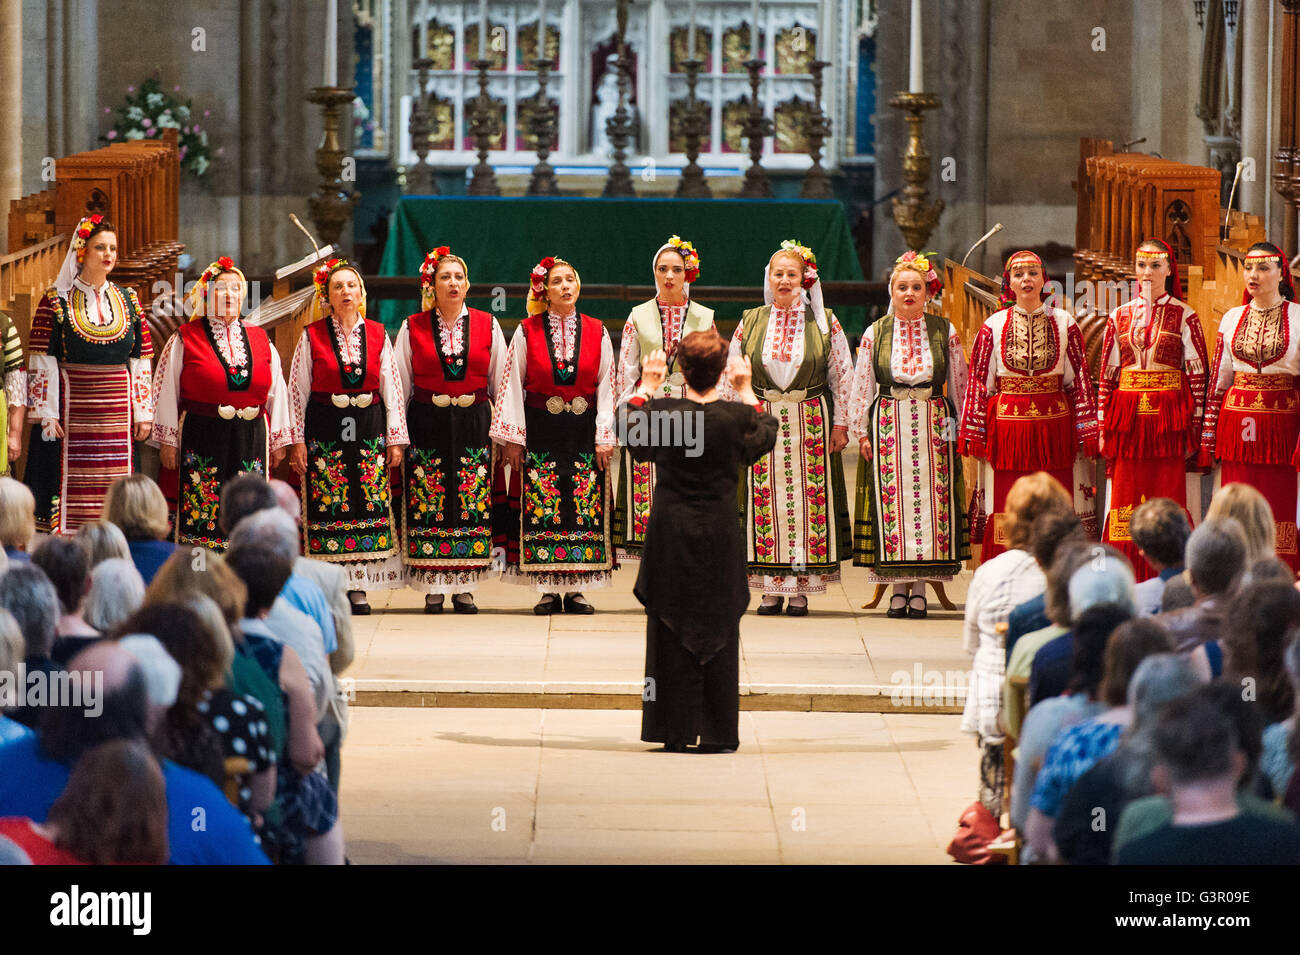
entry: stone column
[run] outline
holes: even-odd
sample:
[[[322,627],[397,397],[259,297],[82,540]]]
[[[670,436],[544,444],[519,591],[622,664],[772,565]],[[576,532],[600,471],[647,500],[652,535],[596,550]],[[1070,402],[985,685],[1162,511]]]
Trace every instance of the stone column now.
[[[8,250],[8,201],[22,197],[22,5],[20,0],[3,0],[0,4],[0,203],[0,235],[4,235],[2,248]]]
[[[1280,26],[1282,45],[1279,72],[1281,79],[1280,114],[1280,134],[1276,152],[1273,179],[1274,187],[1286,202],[1282,238],[1282,248],[1289,257],[1297,253],[1297,213],[1300,208],[1300,96],[1297,89],[1297,72],[1300,68],[1300,0],[1282,0],[1283,13]]]

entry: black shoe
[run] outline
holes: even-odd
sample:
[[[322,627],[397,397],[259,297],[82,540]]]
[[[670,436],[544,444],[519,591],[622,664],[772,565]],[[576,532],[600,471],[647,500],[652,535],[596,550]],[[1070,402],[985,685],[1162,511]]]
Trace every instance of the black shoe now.
[[[738,747],[726,746],[719,744],[712,744],[700,743],[690,751],[702,754],[724,754],[736,752]]]
[[[901,594],[894,594],[890,600],[890,606],[886,613],[886,617],[896,619],[908,617],[908,602],[907,597]],[[896,608],[893,604],[894,599],[899,599],[904,602]]]
[[[426,599],[423,612],[426,614],[441,614],[444,609],[444,599],[440,595],[437,602],[431,602],[426,595]]]
[[[364,591],[352,591],[348,594],[351,607],[351,615],[369,615],[372,609],[366,600]],[[358,601],[353,598],[353,594],[360,594],[362,599]]]
[[[781,614],[784,602],[784,597],[778,597],[775,603],[771,604],[760,603],[756,610],[757,615],[769,616]]]
[[[910,598],[907,613],[908,617],[914,619],[925,619],[927,616],[927,602],[924,596],[915,595]],[[912,605],[912,603],[919,600],[921,606],[918,608]]]
[[[665,743],[661,749],[650,751],[653,752],[678,753],[684,753],[688,750],[684,743]]]
[[[452,604],[453,612],[464,614],[476,614],[478,609],[471,595],[468,593],[453,595]]]
[[[806,600],[801,604],[796,604],[792,598],[788,603],[786,609],[786,615],[793,617],[804,617],[808,615],[808,608]]]
[[[572,595],[566,595],[563,600],[563,609],[566,614],[590,615],[595,613],[594,607],[584,599],[581,594],[574,594]]]
[[[542,599],[533,607],[535,615],[548,615],[556,613],[560,605],[560,594],[545,594]]]

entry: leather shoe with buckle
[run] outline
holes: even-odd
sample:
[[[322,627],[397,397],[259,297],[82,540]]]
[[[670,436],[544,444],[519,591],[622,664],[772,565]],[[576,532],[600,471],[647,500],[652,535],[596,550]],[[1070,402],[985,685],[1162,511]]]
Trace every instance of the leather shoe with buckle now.
[[[793,598],[787,602],[786,615],[793,617],[806,617],[809,613],[806,599],[801,603],[796,603]]]
[[[444,609],[444,598],[440,594],[435,602],[426,596],[423,612],[426,614],[441,614]]]
[[[774,603],[761,602],[756,609],[757,615],[768,616],[777,615],[781,614],[784,602],[784,597],[778,597]]]
[[[534,607],[534,613],[537,615],[548,615],[556,613],[560,608],[561,599],[559,594],[545,594],[542,599]]]
[[[471,595],[467,593],[454,595],[452,599],[452,607],[454,612],[464,614],[476,614],[478,609]]]
[[[594,607],[590,604],[579,594],[565,596],[563,602],[563,609],[566,614],[572,614],[587,615],[594,614]]]
[[[915,595],[910,598],[907,612],[907,616],[912,619],[925,619],[927,616],[927,602],[926,597]],[[915,606],[916,601],[920,601],[920,607]]]
[[[886,617],[895,619],[906,618],[908,614],[908,602],[906,596],[899,594],[895,594],[891,597],[889,609],[886,612]],[[901,600],[903,603],[896,607],[892,604],[894,600]]]

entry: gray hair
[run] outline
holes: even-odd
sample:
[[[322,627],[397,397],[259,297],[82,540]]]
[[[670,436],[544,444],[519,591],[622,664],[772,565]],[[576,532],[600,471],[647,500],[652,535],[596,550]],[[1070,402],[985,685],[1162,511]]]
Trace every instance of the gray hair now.
[[[136,660],[144,676],[148,699],[151,706],[167,709],[175,704],[182,679],[182,668],[156,637],[148,634],[129,634],[118,641],[118,645]]]
[[[87,624],[101,632],[107,633],[122,623],[143,604],[145,589],[143,579],[133,563],[129,559],[109,558],[96,565],[91,572],[91,585],[83,605],[82,615]]]
[[[130,551],[125,535],[118,526],[103,519],[83,524],[77,531],[76,538],[86,550],[90,558],[92,568],[111,558],[119,558],[130,559]]]
[[[255,512],[241,519],[230,534],[229,545],[231,549],[245,547],[269,552],[282,559],[286,559],[292,564],[299,555],[299,529],[293,518],[280,508],[274,507]]]
[[[1093,559],[1080,566],[1070,578],[1068,590],[1071,618],[1076,622],[1089,608],[1103,604],[1113,604],[1128,611],[1131,616],[1136,615],[1135,577],[1129,564],[1123,557],[1096,545]]]
[[[1163,653],[1150,655],[1142,661],[1135,671],[1128,687],[1128,703],[1132,710],[1132,718],[1125,747],[1134,757],[1125,768],[1123,784],[1130,795],[1141,795],[1150,788],[1150,772],[1155,762],[1152,732],[1157,716],[1165,704],[1190,692],[1202,684],[1203,680],[1186,654]]]
[[[0,607],[12,614],[17,623],[25,641],[24,657],[48,656],[55,638],[56,626],[60,613],[60,605],[56,590],[46,575],[32,564],[14,563],[0,577]]]
[[[1227,517],[1205,519],[1188,538],[1185,561],[1189,580],[1200,594],[1218,594],[1230,591],[1245,568],[1248,545],[1244,529],[1238,519]]]
[[[6,610],[0,610],[0,673],[16,674],[18,666],[23,661],[24,641],[16,619]],[[0,694],[0,712],[3,712],[4,697]]]

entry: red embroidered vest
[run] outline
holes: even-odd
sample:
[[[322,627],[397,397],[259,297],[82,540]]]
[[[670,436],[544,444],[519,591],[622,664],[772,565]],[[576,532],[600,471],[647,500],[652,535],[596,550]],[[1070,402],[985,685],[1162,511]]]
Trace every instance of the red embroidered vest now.
[[[468,364],[463,379],[450,381],[446,379],[438,351],[440,333],[436,326],[439,320],[433,311],[422,312],[408,317],[408,332],[410,339],[413,383],[415,387],[454,397],[487,389],[492,351],[492,317],[488,312],[469,308],[469,327],[464,349]]]
[[[339,358],[336,354],[334,337],[329,317],[308,325],[306,330],[311,348],[312,392],[355,394],[379,391],[381,358],[386,332],[382,324],[376,321],[363,320],[362,325],[366,365],[362,381],[357,385],[344,384]]]
[[[524,383],[525,392],[534,392],[546,395],[558,395],[568,402],[579,395],[588,398],[596,392],[600,366],[603,329],[600,321],[579,313],[579,341],[575,356],[578,368],[573,384],[566,385],[556,384],[550,349],[547,314],[543,313],[525,318],[522,323],[526,330],[527,356]]]
[[[267,334],[262,328],[244,325],[248,341],[248,360],[251,366],[251,373],[246,388],[233,391],[221,358],[209,337],[207,319],[198,319],[179,327],[178,332],[181,336],[184,356],[180,377],[180,401],[241,407],[265,405],[272,381],[272,352]]]

